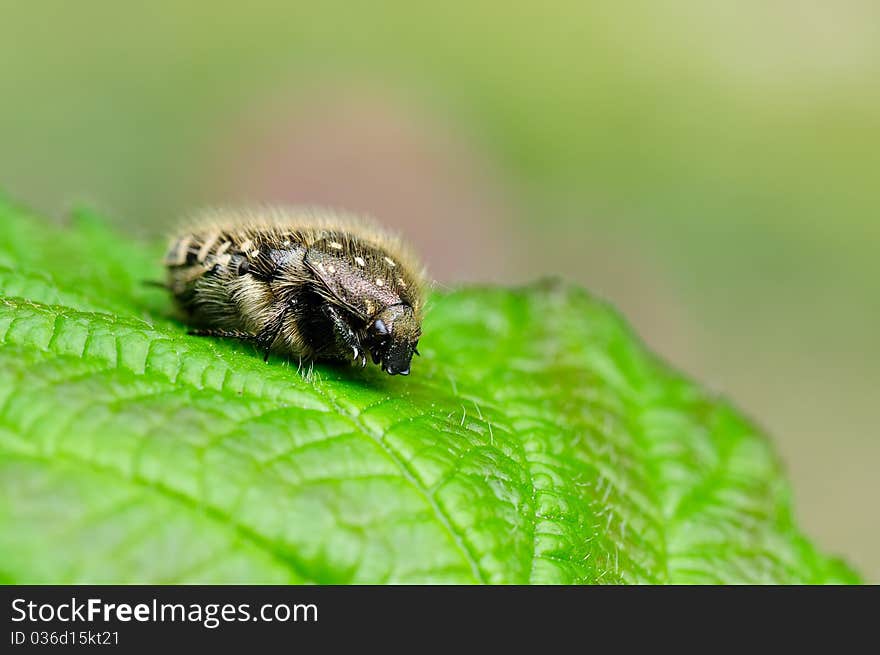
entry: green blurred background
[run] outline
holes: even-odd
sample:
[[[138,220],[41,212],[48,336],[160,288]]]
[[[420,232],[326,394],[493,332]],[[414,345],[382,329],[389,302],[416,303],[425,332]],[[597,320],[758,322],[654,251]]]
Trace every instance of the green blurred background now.
[[[204,204],[266,201],[331,205],[374,214],[409,235],[442,285],[471,280],[514,283],[551,273],[571,278],[619,306],[653,349],[718,392],[728,395],[772,433],[792,478],[801,522],[825,549],[843,554],[873,582],[880,581],[880,445],[877,408],[880,385],[880,4],[873,2],[756,1],[343,3],[2,1],[0,10],[0,187],[13,198],[60,219],[76,204],[98,208],[138,237],[163,235],[181,213]]]

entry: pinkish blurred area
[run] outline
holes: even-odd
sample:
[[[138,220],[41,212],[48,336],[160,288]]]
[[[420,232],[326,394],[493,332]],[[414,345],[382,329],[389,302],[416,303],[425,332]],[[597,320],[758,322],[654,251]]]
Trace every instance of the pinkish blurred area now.
[[[319,89],[303,96],[277,99],[249,107],[222,146],[217,168],[208,170],[206,197],[225,197],[231,202],[327,206],[372,216],[406,236],[427,261],[432,277],[444,283],[479,280],[501,282],[516,275],[519,246],[516,230],[515,205],[506,197],[488,162],[454,127],[394,102],[394,94],[357,86]]]

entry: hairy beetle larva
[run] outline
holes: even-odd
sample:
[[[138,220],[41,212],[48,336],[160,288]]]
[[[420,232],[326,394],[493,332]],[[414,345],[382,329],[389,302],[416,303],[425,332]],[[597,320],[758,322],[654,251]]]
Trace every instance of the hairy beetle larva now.
[[[303,210],[260,209],[243,211],[219,210],[205,212],[174,237],[165,260],[168,272],[167,285],[196,335],[235,338],[256,343],[268,358],[270,351],[304,359],[355,360],[365,367],[367,354],[388,373],[407,375],[420,337],[424,300],[423,269],[401,241],[368,222],[333,213]]]

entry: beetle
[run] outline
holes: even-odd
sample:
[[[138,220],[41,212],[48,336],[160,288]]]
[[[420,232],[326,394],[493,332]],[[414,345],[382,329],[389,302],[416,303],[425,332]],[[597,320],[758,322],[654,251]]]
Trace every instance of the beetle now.
[[[412,355],[418,353],[425,300],[424,268],[401,239],[365,219],[330,211],[267,208],[238,210],[226,209],[206,211],[196,217],[173,237],[165,259],[168,287],[194,335],[233,338],[255,343],[268,359],[271,351],[308,360],[355,360],[365,367],[368,354],[389,375],[409,375]]]

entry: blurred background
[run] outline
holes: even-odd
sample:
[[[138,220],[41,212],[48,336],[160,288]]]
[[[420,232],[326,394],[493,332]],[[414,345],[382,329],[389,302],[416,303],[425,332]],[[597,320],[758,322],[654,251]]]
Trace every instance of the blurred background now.
[[[129,233],[149,239],[163,234],[183,212],[204,204],[264,201],[334,205],[375,215],[409,235],[439,282],[485,281],[514,284],[547,274],[563,274],[617,305],[655,351],[714,390],[726,394],[771,432],[788,469],[802,526],[827,550],[845,555],[870,581],[880,582],[880,187],[880,6],[877,2],[788,0],[608,2],[188,2],[159,0],[143,3],[0,0],[0,191],[60,220],[73,205],[98,208]]]

